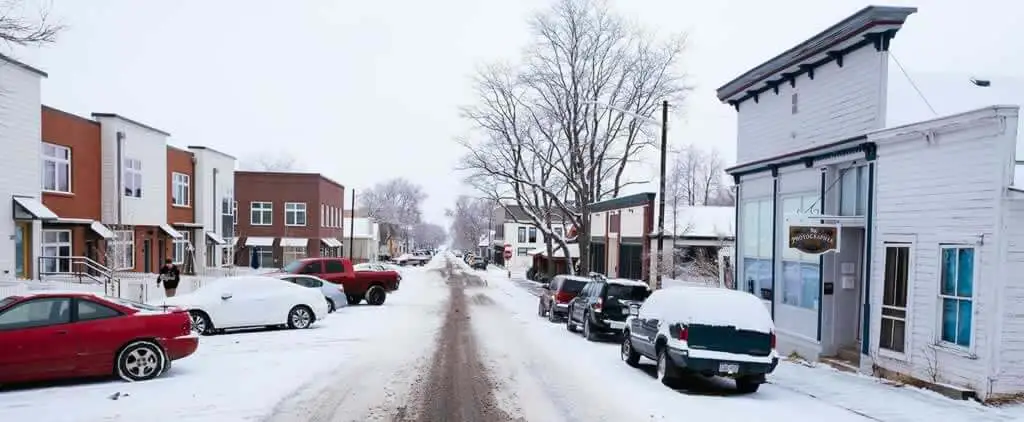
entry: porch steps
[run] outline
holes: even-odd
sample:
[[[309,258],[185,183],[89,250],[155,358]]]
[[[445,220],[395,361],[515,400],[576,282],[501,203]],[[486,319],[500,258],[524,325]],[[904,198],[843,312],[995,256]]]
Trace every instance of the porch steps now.
[[[840,371],[850,373],[858,373],[860,368],[853,363],[845,360],[834,357],[820,357],[819,361],[828,365]]]
[[[860,358],[860,353],[858,350],[851,348],[842,348],[837,351],[836,358],[840,360],[845,361],[852,364],[859,364]]]

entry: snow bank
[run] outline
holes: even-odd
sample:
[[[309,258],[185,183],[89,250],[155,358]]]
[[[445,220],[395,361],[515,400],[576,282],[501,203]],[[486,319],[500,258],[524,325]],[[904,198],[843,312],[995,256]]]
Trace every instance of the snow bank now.
[[[671,287],[655,291],[639,311],[642,318],[646,313],[654,313],[670,321],[721,326],[734,326],[738,328],[766,333],[771,333],[775,328],[770,314],[759,299],[749,293],[719,288],[697,287]]]

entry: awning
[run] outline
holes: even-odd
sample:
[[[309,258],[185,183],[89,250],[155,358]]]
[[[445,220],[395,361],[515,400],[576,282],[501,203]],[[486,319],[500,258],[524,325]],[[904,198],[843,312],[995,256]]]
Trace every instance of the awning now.
[[[191,228],[201,228],[204,226],[203,225],[199,223],[187,222],[175,222],[174,221],[173,226]]]
[[[14,219],[22,220],[26,219],[31,220],[57,220],[59,217],[39,200],[35,198],[27,197],[13,196],[13,205],[14,211],[13,213]]]
[[[245,243],[245,247],[271,247],[274,242],[274,237],[247,237]]]
[[[169,236],[174,239],[182,239],[183,235],[177,231],[167,224],[160,224],[159,226],[161,230],[165,232]]]
[[[215,232],[209,231],[205,232],[205,233],[208,239],[214,243],[215,244],[219,245],[223,245],[227,243],[220,235]]]
[[[322,238],[321,240],[323,244],[327,245],[329,247],[342,247],[343,243],[337,239],[335,238]]]
[[[282,237],[280,243],[280,247],[307,247],[308,243],[308,239],[304,238],[292,238]]]
[[[93,221],[90,225],[91,230],[100,236],[105,239],[114,239],[115,235],[110,229],[101,223],[97,221]]]

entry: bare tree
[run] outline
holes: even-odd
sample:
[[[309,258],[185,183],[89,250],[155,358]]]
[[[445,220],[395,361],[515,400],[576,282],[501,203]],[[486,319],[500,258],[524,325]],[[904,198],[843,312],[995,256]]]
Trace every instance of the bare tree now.
[[[421,186],[415,184],[404,178],[395,178],[378,184],[362,193],[359,198],[367,216],[375,220],[380,225],[381,240],[391,248],[391,254],[395,253],[394,247],[395,243],[407,242],[413,235],[412,229],[421,222],[422,215],[421,206],[426,197]]]
[[[717,150],[705,151],[693,145],[688,145],[675,153],[672,162],[666,186],[666,201],[674,201],[678,205],[672,209],[677,209],[679,205],[693,206],[702,205],[709,205],[713,202],[719,200],[724,189],[723,178],[725,174],[723,161]]]
[[[35,18],[26,17],[24,13],[25,0],[5,0],[0,3],[0,40],[9,46],[26,46],[47,44],[55,42],[58,34],[64,30],[65,26],[51,21],[48,8],[40,8]]]
[[[454,244],[453,246],[460,249],[474,249],[478,246],[480,239],[489,234],[491,221],[494,210],[494,202],[489,200],[464,196],[458,197],[454,208],[446,211],[447,216],[452,219],[450,229]]]
[[[698,186],[700,190],[700,203],[708,205],[713,196],[717,195],[723,186],[724,166],[722,159],[717,150],[712,150],[702,155],[702,159],[697,171],[698,181]]]
[[[253,171],[282,172],[293,172],[302,171],[303,168],[295,157],[286,151],[279,151],[274,153],[266,152],[252,154],[245,159],[241,160],[240,166],[242,170]]]
[[[577,228],[581,271],[589,271],[589,204],[619,193],[627,185],[641,182],[630,180],[627,170],[655,140],[647,117],[656,112],[662,99],[678,103],[686,91],[682,76],[676,69],[684,42],[682,37],[663,43],[628,25],[601,0],[560,0],[550,9],[530,20],[535,42],[525,52],[526,61],[520,66],[493,66],[482,72],[478,80],[479,103],[463,113],[485,135],[473,142],[465,142],[468,152],[462,167],[475,173],[476,177],[494,177],[518,202],[533,195],[524,188],[535,190],[541,208],[546,201]],[[549,170],[549,183],[542,182],[540,170]],[[542,222],[544,217],[535,215],[530,218]]]
[[[432,249],[437,248],[446,243],[448,236],[445,229],[441,226],[436,224],[422,222],[414,226],[413,234],[417,247],[427,248]]]
[[[734,186],[725,186],[718,189],[709,199],[706,205],[713,206],[736,206],[736,200],[734,190]]]

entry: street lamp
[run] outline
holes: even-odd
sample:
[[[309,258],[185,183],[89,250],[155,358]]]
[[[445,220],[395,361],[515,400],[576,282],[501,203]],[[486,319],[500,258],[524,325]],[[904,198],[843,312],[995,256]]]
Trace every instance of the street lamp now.
[[[991,85],[991,81],[986,79],[978,79],[973,77],[969,79],[971,83],[979,87],[990,87]]]
[[[590,104],[604,107],[639,119],[661,124],[661,143],[660,154],[659,191],[658,196],[659,200],[658,209],[658,234],[656,254],[659,267],[663,258],[664,242],[664,232],[665,199],[666,181],[667,151],[668,115],[669,104],[667,100],[662,101],[662,116],[660,122],[658,120],[607,104],[600,102],[596,101],[584,101],[584,104]],[[660,271],[655,271],[655,288],[659,290],[662,286],[662,280]],[[584,217],[589,219],[589,215]]]

